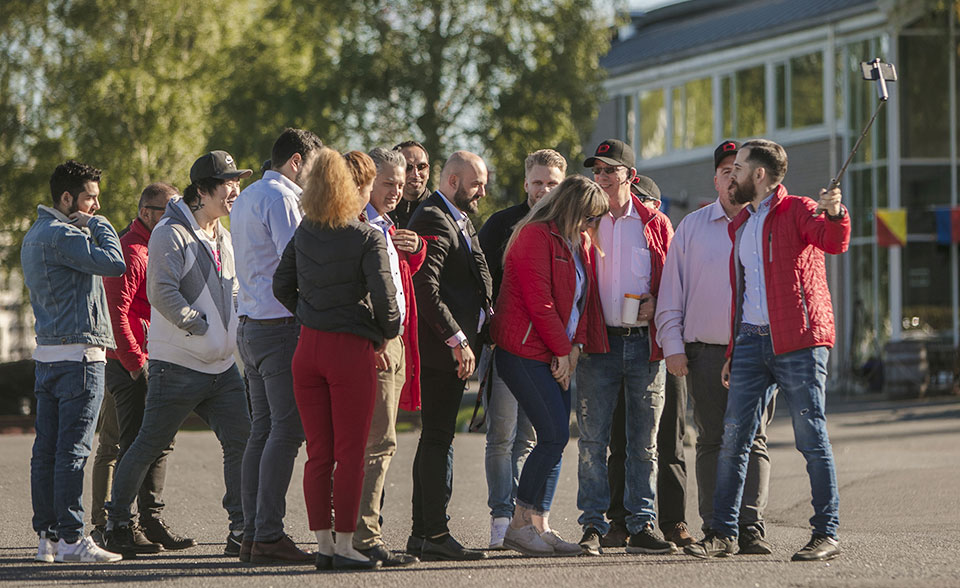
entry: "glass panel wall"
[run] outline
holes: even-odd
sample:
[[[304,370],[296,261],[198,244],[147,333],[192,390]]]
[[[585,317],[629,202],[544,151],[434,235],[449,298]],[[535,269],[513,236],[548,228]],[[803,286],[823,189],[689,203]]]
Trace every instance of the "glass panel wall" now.
[[[713,117],[712,84],[711,78],[702,78],[688,82],[673,89],[673,149],[688,149],[713,144]]]
[[[646,159],[659,156],[666,152],[667,125],[667,112],[663,89],[641,91],[639,95],[640,115],[640,157]]]
[[[790,127],[797,128],[818,125],[823,123],[823,56],[822,52],[818,52],[790,59],[790,82],[791,116]]]

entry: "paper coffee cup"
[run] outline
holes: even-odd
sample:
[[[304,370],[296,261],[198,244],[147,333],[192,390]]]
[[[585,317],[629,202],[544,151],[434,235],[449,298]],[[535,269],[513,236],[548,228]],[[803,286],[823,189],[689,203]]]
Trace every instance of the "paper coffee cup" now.
[[[637,318],[641,300],[641,295],[626,293],[623,299],[621,313],[621,323],[625,326],[632,326],[637,324]]]

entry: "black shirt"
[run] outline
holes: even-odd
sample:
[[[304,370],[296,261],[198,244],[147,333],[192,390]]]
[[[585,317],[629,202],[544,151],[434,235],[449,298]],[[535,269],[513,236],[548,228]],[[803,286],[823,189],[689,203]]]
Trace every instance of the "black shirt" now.
[[[495,302],[499,290],[503,273],[503,258],[506,246],[513,231],[513,227],[531,210],[525,199],[522,203],[500,211],[489,217],[480,230],[478,235],[481,247],[484,252],[493,282],[493,298]]]
[[[406,229],[413,214],[417,208],[431,193],[425,188],[415,201],[408,200],[402,197],[393,211],[389,212],[388,215],[398,229]]]

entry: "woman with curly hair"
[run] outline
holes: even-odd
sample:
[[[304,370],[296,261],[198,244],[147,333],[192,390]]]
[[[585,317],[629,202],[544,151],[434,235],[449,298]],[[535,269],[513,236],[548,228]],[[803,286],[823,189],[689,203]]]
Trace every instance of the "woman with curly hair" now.
[[[302,329],[292,365],[295,395],[306,435],[308,460],[304,472],[304,491],[310,527],[318,539],[317,569],[368,569],[379,565],[353,548],[363,478],[365,446],[371,421],[377,382],[374,357],[385,341],[399,335],[400,318],[383,234],[358,218],[370,195],[358,189],[347,161],[335,151],[324,147],[317,157],[301,197],[304,218],[284,252],[274,277],[274,296],[300,319]],[[368,168],[366,185],[371,184],[375,172],[371,161]],[[336,543],[332,533],[332,510],[336,510]]]

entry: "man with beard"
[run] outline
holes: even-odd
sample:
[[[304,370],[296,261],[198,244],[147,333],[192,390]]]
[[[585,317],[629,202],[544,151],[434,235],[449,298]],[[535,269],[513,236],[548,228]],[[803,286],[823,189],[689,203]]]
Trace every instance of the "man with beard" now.
[[[121,556],[101,549],[89,536],[83,537],[83,469],[89,454],[104,393],[106,349],[115,347],[102,276],[120,276],[126,271],[119,236],[104,216],[94,216],[99,206],[101,170],[70,160],[56,167],[49,182],[54,207],[38,205],[38,218],[25,235],[21,250],[21,264],[35,318],[36,348],[32,355],[35,362],[36,434],[31,461],[31,491],[33,507],[33,527],[39,536],[37,562],[115,562]]]
[[[429,196],[428,181],[430,174],[429,154],[424,146],[419,142],[411,140],[400,143],[392,149],[399,152],[406,160],[405,176],[402,197],[389,215],[398,229],[406,229],[416,208]]]
[[[412,217],[408,228],[421,236],[427,242],[427,258],[413,280],[420,317],[419,335],[421,367],[422,430],[413,470],[413,526],[406,550],[426,561],[447,560],[473,560],[485,558],[484,552],[466,549],[450,535],[446,510],[452,493],[452,461],[450,457],[457,418],[466,380],[475,370],[475,351],[480,344],[478,333],[491,314],[492,281],[476,232],[466,213],[476,213],[479,199],[485,195],[487,169],[482,159],[474,153],[459,150],[449,158],[442,170],[439,189],[425,200]]]
[[[850,222],[838,188],[820,191],[820,201],[789,195],[781,182],[787,170],[787,156],[781,145],[760,138],[744,143],[738,152],[731,181],[735,202],[747,205],[728,227],[733,244],[730,261],[733,302],[732,332],[737,335],[730,344],[721,378],[730,389],[723,426],[723,440],[718,461],[713,516],[708,535],[699,543],[685,547],[687,553],[701,558],[722,557],[737,553],[740,505],[747,473],[749,455],[765,407],[771,399],[774,383],[787,399],[793,423],[796,447],[804,456],[811,485],[814,514],[810,521],[813,531],[810,541],[792,557],[794,561],[823,561],[840,556],[838,538],[838,489],[833,455],[826,428],[825,397],[828,351],[834,342],[834,321],[823,253],[842,254],[849,246]]]
[[[713,183],[718,196],[714,202],[687,215],[678,225],[666,259],[656,314],[658,341],[663,349],[668,372],[678,379],[685,379],[693,402],[694,420],[697,428],[696,471],[700,513],[704,533],[708,533],[713,513],[713,496],[716,480],[717,459],[723,437],[723,421],[728,395],[720,377],[730,337],[730,313],[729,260],[732,247],[727,227],[747,204],[734,201],[730,181],[739,144],[734,141],[723,141],[714,152],[715,172]],[[751,445],[740,518],[739,553],[770,554],[771,547],[764,539],[763,512],[766,506],[770,467],[766,443],[766,426],[774,411],[769,405]],[[664,415],[661,421],[661,436],[669,426]]]
[[[276,140],[271,153],[272,169],[265,171],[262,178],[243,190],[230,214],[239,289],[237,344],[244,365],[252,416],[251,431],[244,454],[242,469],[242,499],[245,529],[238,553],[240,560],[259,563],[311,564],[315,557],[299,549],[284,532],[285,497],[298,451],[305,438],[293,390],[291,361],[298,342],[299,326],[293,316],[272,294],[273,276],[283,252],[301,220],[300,200],[305,174],[322,145],[321,140],[311,131],[288,128]]]

